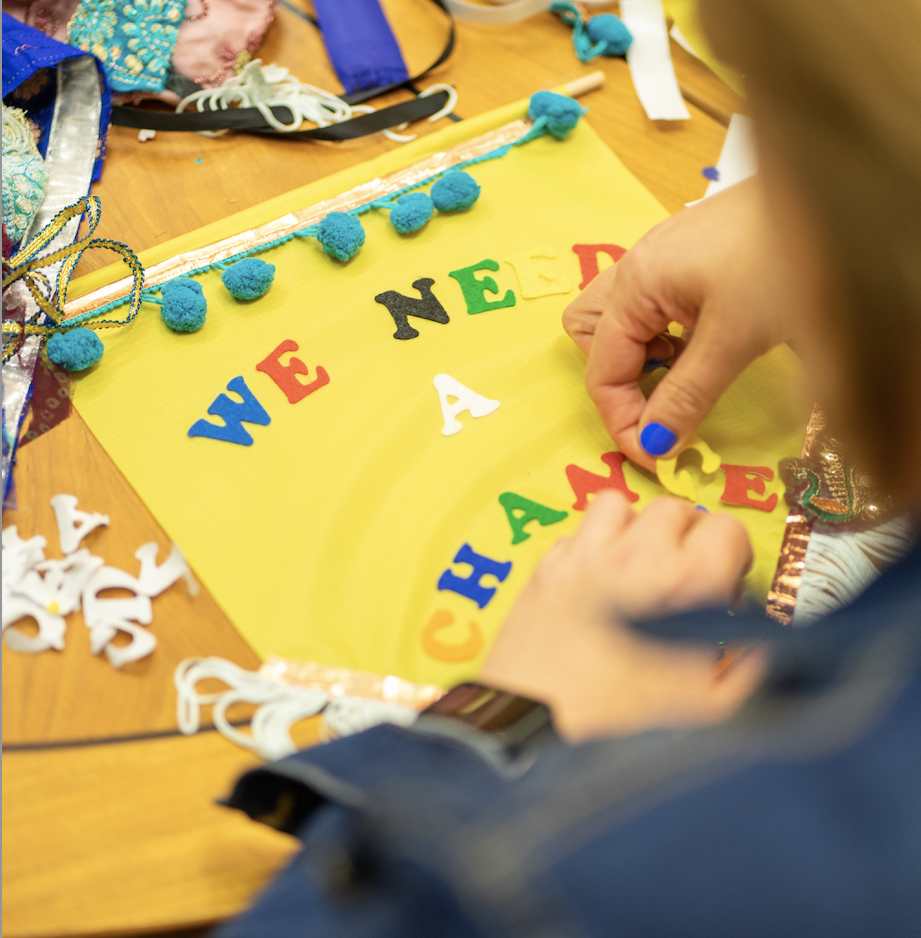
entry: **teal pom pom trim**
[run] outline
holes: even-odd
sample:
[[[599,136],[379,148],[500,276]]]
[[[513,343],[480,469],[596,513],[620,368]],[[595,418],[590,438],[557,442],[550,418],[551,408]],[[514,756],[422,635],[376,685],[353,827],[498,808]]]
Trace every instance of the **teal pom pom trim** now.
[[[365,232],[360,222],[354,216],[341,212],[332,212],[321,221],[317,235],[317,239],[326,253],[338,260],[345,262],[350,260],[358,251],[365,241]]]
[[[632,43],[633,39],[632,35],[621,19],[611,13],[604,13],[592,17],[588,20],[586,28],[588,37],[593,45],[602,44],[600,51],[603,55],[615,57],[625,55]]]
[[[82,371],[96,364],[103,357],[104,345],[94,331],[86,328],[76,328],[66,332],[52,334],[46,343],[46,351],[51,361],[68,372]]]
[[[431,190],[431,198],[436,208],[442,212],[455,212],[469,210],[478,199],[480,192],[480,187],[476,180],[466,172],[458,170],[447,173],[435,182]]]
[[[200,284],[191,278],[178,278],[164,284],[161,290],[161,316],[166,325],[171,329],[178,332],[194,332],[204,324],[207,310],[207,302]]]
[[[395,230],[401,234],[411,233],[424,227],[431,218],[434,212],[434,206],[432,198],[424,193],[411,193],[398,198],[396,206],[390,211],[390,221]]]
[[[535,121],[545,117],[546,129],[560,140],[575,126],[586,111],[573,98],[548,91],[539,91],[531,96],[528,114],[531,119]]]
[[[226,269],[222,275],[222,281],[224,285],[234,298],[246,301],[255,299],[264,295],[273,282],[275,274],[275,265],[257,258],[244,258]]]

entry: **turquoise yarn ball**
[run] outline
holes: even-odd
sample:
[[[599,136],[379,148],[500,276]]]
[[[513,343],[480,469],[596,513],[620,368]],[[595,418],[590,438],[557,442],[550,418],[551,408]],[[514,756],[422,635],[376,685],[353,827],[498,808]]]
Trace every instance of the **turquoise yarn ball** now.
[[[161,290],[161,316],[166,325],[171,329],[178,332],[194,332],[204,324],[207,310],[207,302],[200,284],[191,278],[178,278],[164,284]]]
[[[231,266],[222,273],[222,282],[234,298],[246,301],[253,300],[263,295],[269,288],[274,280],[275,270],[275,265],[257,258],[244,258]]]
[[[360,222],[353,216],[343,212],[333,212],[326,216],[320,223],[317,238],[325,252],[336,259],[345,262],[351,259],[365,242],[365,232]]]
[[[588,21],[586,29],[589,38],[593,44],[604,43],[604,47],[601,54],[608,56],[623,56],[631,46],[633,39],[632,35],[620,18],[611,13],[604,13],[592,17]]]
[[[533,121],[545,116],[547,130],[559,139],[563,138],[578,122],[585,112],[575,99],[548,91],[539,91],[531,96],[528,114]]]
[[[52,362],[69,372],[84,370],[96,364],[103,357],[104,345],[94,331],[86,328],[76,328],[66,332],[52,334],[45,345],[48,356]]]
[[[431,190],[431,198],[436,208],[442,212],[454,212],[468,210],[477,200],[481,191],[479,185],[473,177],[461,170],[449,172],[436,181]]]
[[[432,198],[424,193],[411,193],[398,198],[396,207],[390,211],[390,221],[395,230],[401,234],[411,233],[424,227],[433,215],[434,207]]]

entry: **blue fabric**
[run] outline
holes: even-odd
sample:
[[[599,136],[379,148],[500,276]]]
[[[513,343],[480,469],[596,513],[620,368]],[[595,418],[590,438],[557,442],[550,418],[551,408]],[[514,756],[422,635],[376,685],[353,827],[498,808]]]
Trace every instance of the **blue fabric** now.
[[[409,75],[397,42],[381,8],[378,0],[315,0],[314,8],[329,57],[346,93],[399,83],[408,80]]]
[[[2,15],[2,92],[4,103],[24,109],[31,120],[39,126],[42,132],[37,145],[43,157],[47,153],[48,133],[53,115],[56,85],[52,68],[65,60],[91,54],[52,39],[40,31],[20,22],[5,12]],[[103,67],[97,58],[96,63],[100,78],[101,105],[98,154],[94,165],[92,181],[99,180],[105,153],[105,140],[111,115],[110,90]]]
[[[774,634],[778,661],[762,689],[737,717],[722,726],[689,733],[660,732],[549,750],[520,776],[482,757],[480,733],[445,739],[428,723],[411,730],[383,726],[244,775],[232,801],[255,816],[300,799],[298,831],[305,848],[250,910],[218,931],[219,938],[291,938],[302,935],[387,938],[405,935],[554,938],[915,938],[921,927],[921,549],[917,549],[848,608],[809,629]],[[689,636],[702,636],[699,616],[688,618]],[[725,615],[710,630],[723,633]],[[680,617],[666,629],[676,637]]]

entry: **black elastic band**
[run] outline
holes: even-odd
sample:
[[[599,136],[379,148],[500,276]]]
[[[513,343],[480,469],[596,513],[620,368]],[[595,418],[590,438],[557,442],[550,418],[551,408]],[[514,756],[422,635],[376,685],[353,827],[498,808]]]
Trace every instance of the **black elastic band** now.
[[[168,132],[191,131],[214,131],[226,129],[271,135],[283,139],[304,139],[339,141],[371,134],[397,125],[431,116],[444,107],[449,97],[448,92],[442,91],[426,97],[420,97],[325,127],[305,131],[279,132],[266,122],[258,108],[234,108],[218,111],[172,113],[119,105],[112,109],[112,124],[125,127]],[[280,106],[271,108],[272,115],[282,123],[290,123],[293,116],[288,108]]]

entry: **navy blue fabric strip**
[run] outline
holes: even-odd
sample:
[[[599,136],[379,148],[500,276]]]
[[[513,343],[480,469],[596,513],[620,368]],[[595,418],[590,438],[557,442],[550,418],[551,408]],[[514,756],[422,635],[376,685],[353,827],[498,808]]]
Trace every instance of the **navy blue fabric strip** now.
[[[346,93],[395,84],[408,80],[409,75],[397,42],[377,0],[314,0],[314,7],[329,57]]]

